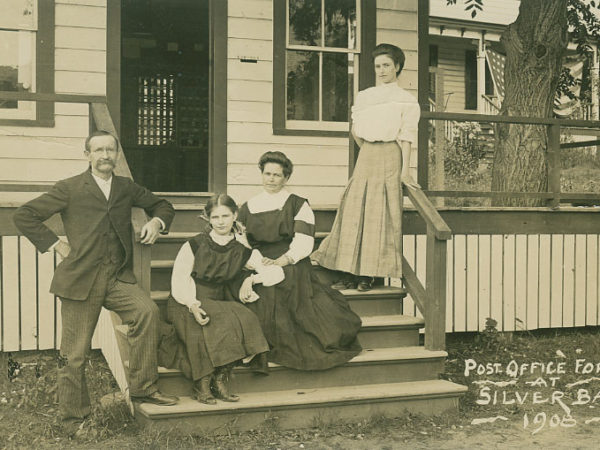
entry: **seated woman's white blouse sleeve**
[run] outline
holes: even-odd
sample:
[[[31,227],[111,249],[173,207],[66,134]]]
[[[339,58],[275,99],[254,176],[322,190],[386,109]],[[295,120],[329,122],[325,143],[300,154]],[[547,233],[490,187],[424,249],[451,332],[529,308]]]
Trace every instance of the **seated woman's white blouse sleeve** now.
[[[314,238],[313,236],[296,231],[293,238],[288,251],[286,254],[289,256],[294,264],[299,261],[308,256],[312,253],[314,246]],[[304,203],[294,218],[294,221],[298,221],[306,223],[314,228],[315,220],[314,213],[306,201]]]
[[[417,140],[418,126],[420,115],[420,107],[418,103],[414,102],[407,102],[402,105],[402,118],[399,132],[396,140],[399,142],[403,141],[407,141],[414,144]]]
[[[194,267],[194,255],[190,245],[187,241],[179,251],[174,263],[171,280],[171,294],[176,301],[181,304],[189,307],[198,302],[196,298],[196,285],[191,275]]]

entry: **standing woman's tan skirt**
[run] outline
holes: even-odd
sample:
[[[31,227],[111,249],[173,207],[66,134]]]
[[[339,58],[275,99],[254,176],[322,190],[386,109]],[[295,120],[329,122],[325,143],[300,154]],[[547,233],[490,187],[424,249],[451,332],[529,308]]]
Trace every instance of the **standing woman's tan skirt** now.
[[[365,141],[361,148],[354,172],[345,190],[330,234],[310,257],[324,267],[363,276],[391,277],[398,278],[402,277],[402,199],[400,177],[402,165],[401,150],[397,142],[380,142],[374,143]]]

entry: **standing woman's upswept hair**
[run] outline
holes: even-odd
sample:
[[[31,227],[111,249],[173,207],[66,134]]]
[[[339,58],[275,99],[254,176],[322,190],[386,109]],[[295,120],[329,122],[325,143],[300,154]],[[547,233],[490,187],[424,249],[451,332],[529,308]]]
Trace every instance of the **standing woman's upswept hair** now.
[[[383,43],[376,46],[372,53],[372,58],[374,61],[377,56],[385,55],[391,58],[394,63],[399,66],[396,72],[396,77],[400,74],[403,69],[405,62],[405,56],[403,51],[398,47],[392,44]]]

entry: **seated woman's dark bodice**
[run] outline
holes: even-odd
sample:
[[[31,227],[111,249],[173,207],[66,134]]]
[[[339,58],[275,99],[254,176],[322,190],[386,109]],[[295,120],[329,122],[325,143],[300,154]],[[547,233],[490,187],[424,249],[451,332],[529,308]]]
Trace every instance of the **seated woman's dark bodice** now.
[[[294,236],[295,231],[295,223],[294,219],[306,201],[307,200],[294,194],[290,194],[283,207],[279,209],[255,213],[250,212],[246,202],[239,210],[238,220],[245,225],[248,241],[252,248],[260,250],[261,254],[269,258],[275,259],[287,252]]]
[[[197,298],[227,299],[229,296],[225,288],[227,284],[232,282],[238,278],[252,251],[235,239],[224,245],[220,245],[213,241],[207,233],[200,233],[189,241],[195,260],[191,275],[196,284]]]

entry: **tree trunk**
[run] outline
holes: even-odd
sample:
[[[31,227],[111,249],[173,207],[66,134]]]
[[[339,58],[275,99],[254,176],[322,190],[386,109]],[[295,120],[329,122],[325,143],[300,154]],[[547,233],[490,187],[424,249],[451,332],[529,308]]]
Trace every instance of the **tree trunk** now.
[[[567,22],[567,0],[522,0],[516,21],[507,28],[501,37],[506,53],[506,62],[504,74],[505,94],[500,114],[510,116],[551,117],[555,95],[562,64],[562,59],[568,43]],[[546,126],[509,124],[498,124],[492,176],[492,191],[538,192],[546,192],[548,184],[548,170],[546,154],[548,140]],[[516,198],[501,198],[491,202],[495,206],[539,206],[544,204],[545,200]]]

